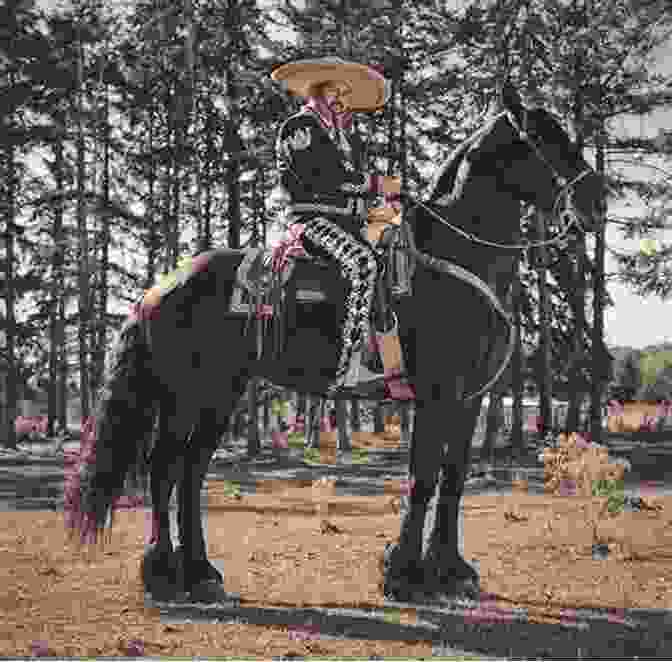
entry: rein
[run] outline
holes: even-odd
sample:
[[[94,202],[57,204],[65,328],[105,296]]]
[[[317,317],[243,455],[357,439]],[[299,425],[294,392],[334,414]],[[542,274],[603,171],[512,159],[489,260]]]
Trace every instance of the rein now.
[[[470,285],[482,294],[491,307],[506,323],[508,330],[508,338],[506,354],[494,376],[487,381],[478,391],[465,396],[462,400],[469,401],[478,397],[489,391],[499,379],[508,366],[514,352],[517,335],[516,330],[510,317],[503,307],[499,299],[490,286],[476,274],[460,266],[442,258],[438,258],[418,250],[415,244],[412,230],[406,221],[402,221],[399,231],[404,233],[406,241],[404,245],[397,245],[396,250],[409,254],[418,264],[432,271],[444,273]]]
[[[448,227],[456,233],[474,243],[505,250],[521,250],[555,244],[561,244],[573,225],[583,230],[583,226],[576,213],[572,198],[573,186],[579,181],[591,173],[591,169],[586,169],[564,186],[556,198],[553,211],[554,215],[562,198],[566,197],[567,205],[558,216],[559,224],[562,228],[558,235],[550,240],[540,241],[531,241],[520,244],[504,244],[483,239],[452,224],[442,215],[433,209],[427,204],[407,194],[401,196],[410,202],[410,207],[420,207],[442,224]]]

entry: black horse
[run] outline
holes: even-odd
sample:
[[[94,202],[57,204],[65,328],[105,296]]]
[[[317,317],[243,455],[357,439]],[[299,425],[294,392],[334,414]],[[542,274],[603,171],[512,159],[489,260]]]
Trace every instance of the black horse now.
[[[472,280],[486,283],[501,299],[513,283],[516,249],[509,246],[520,243],[521,200],[561,217],[572,218],[585,230],[594,230],[602,183],[559,124],[545,109],[525,109],[514,89],[505,90],[499,111],[455,151],[438,173],[426,201],[408,205],[406,216],[415,240],[417,263],[412,282],[414,295],[394,303],[409,375],[417,395],[415,425],[410,449],[409,506],[402,515],[399,540],[384,551],[384,594],[400,600],[421,600],[429,594],[475,594],[478,590],[478,574],[461,556],[458,546],[458,515],[481,396],[467,398],[489,379],[505,352],[504,327]],[[183,589],[194,601],[225,600],[222,575],[208,562],[201,518],[200,494],[206,471],[234,407],[251,377],[258,376],[299,391],[323,394],[336,373],[338,329],[333,314],[299,313],[296,332],[287,342],[285,354],[274,364],[257,360],[255,335],[244,334],[245,321],[224,316],[243,252],[221,249],[184,285],[159,304],[158,313],[146,324],[132,317],[123,328],[111,362],[90,441],[95,441],[95,456],[86,453],[78,479],[69,487],[65,507],[75,511],[74,525],[96,532],[104,527],[113,503],[130,475],[150,473],[155,542],[143,559],[144,588],[154,595]],[[172,549],[168,504],[174,485],[178,484],[180,553]],[[439,482],[434,525],[423,537],[426,510]],[[158,428],[149,463],[146,459],[157,414]]]

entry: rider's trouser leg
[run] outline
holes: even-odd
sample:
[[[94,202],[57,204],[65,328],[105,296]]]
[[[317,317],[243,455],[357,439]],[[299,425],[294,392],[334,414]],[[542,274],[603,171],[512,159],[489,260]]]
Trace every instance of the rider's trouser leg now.
[[[324,251],[339,263],[342,275],[350,282],[350,288],[346,302],[346,317],[343,329],[342,348],[336,376],[336,385],[343,385],[353,354],[364,338],[368,338],[370,326],[370,314],[378,272],[378,266],[374,250],[349,232],[343,229],[335,222],[324,218],[319,217],[307,223],[303,235],[310,250],[310,242]]]

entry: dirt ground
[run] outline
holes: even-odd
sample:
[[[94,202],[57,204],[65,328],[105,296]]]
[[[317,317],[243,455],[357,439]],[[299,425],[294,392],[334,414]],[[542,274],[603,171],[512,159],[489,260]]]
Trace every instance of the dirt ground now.
[[[81,550],[67,540],[61,512],[3,512],[0,530],[0,655],[24,656],[41,649],[59,657],[127,655],[140,640],[146,656],[284,656],[431,657],[431,641],[340,640],[301,635],[285,627],[238,624],[163,624],[157,611],[145,607],[137,572],[148,530],[148,510],[119,511],[110,542],[102,549]],[[560,622],[565,610],[582,607],[643,608],[672,608],[672,498],[660,498],[661,509],[602,517],[594,526],[593,519],[603,503],[597,498],[533,496],[520,491],[510,496],[467,496],[464,501],[465,556],[479,566],[484,590],[498,606],[526,608],[530,621]],[[330,484],[288,486],[284,480],[260,483],[257,495],[228,496],[221,481],[208,484],[208,546],[210,556],[225,573],[225,588],[241,594],[243,606],[328,607],[382,607],[380,561],[384,545],[398,536],[401,481],[390,481],[386,495],[375,497],[336,496]],[[606,560],[592,560],[591,549],[594,541],[608,543],[612,552]],[[398,613],[400,623],[414,624],[414,610]]]

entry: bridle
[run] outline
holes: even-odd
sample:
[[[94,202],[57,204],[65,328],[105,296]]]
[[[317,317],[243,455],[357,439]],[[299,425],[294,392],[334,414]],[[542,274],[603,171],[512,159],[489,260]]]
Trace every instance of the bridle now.
[[[559,235],[549,240],[516,244],[503,244],[482,239],[454,225],[428,205],[402,192],[402,201],[408,202],[409,207],[420,207],[440,222],[470,241],[494,248],[510,250],[522,250],[552,244],[561,244],[572,226],[576,225],[580,231],[585,232],[573,201],[574,186],[593,171],[588,167],[569,181],[559,173],[527,131],[527,110],[523,117],[523,128],[510,110],[505,110],[499,117],[506,116],[513,128],[518,132],[520,139],[526,142],[542,164],[548,168],[553,176],[554,184],[558,190],[551,213],[557,216],[561,230]],[[438,258],[417,249],[408,220],[404,218],[399,229],[407,245],[398,247],[402,252],[406,252],[418,263],[428,269],[449,275],[471,285],[484,297],[491,307],[504,321],[508,328],[508,339],[506,353],[496,373],[482,386],[476,392],[463,396],[464,401],[470,401],[486,393],[500,378],[506,369],[514,353],[517,333],[511,318],[490,286],[476,274],[460,266],[442,258]],[[564,202],[563,210],[558,213],[558,207]],[[492,347],[486,357],[487,361],[490,357]]]
[[[530,241],[523,244],[504,244],[483,239],[452,224],[441,214],[427,204],[407,194],[401,196],[408,201],[410,207],[420,207],[438,221],[469,241],[495,248],[509,250],[524,250],[547,245],[558,244],[562,245],[572,226],[576,226],[580,231],[585,232],[585,229],[576,210],[573,199],[575,185],[585,177],[593,172],[591,168],[586,168],[575,177],[569,181],[561,175],[545,155],[540,147],[531,137],[527,129],[528,111],[524,110],[523,128],[512,111],[506,110],[501,113],[499,117],[506,116],[509,122],[518,133],[521,140],[527,143],[539,160],[543,164],[549,169],[553,177],[554,184],[558,189],[552,210],[552,215],[558,217],[558,225],[561,229],[558,235],[551,239],[542,241]],[[564,200],[562,211],[558,212],[559,207]]]

